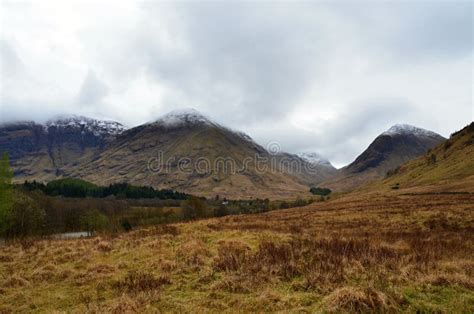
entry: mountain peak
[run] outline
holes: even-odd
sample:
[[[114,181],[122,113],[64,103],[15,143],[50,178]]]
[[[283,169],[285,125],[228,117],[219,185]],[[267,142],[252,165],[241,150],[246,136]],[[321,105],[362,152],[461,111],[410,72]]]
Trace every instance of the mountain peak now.
[[[321,165],[331,167],[333,167],[329,160],[321,155],[317,153],[313,152],[301,152],[296,155],[303,159],[312,164],[317,165]]]
[[[110,120],[100,120],[78,115],[59,115],[54,118],[47,121],[45,125],[46,130],[51,127],[62,128],[72,127],[70,128],[79,128],[84,130],[88,130],[96,135],[104,134],[113,135],[117,135],[121,133],[126,129],[125,126],[118,122]]]
[[[441,137],[440,135],[434,132],[408,124],[395,124],[386,131],[381,134],[383,135],[387,135],[391,136],[396,135],[412,135],[426,137]]]
[[[185,108],[173,110],[164,115],[157,119],[154,123],[158,123],[168,127],[179,126],[185,124],[198,124],[211,125],[218,126],[218,124],[209,118],[193,108]]]

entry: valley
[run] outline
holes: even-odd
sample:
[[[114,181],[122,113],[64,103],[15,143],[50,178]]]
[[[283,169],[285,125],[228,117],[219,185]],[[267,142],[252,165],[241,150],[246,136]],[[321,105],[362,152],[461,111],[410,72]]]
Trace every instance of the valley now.
[[[0,268],[1,280],[0,309],[5,312],[16,311],[132,312],[297,311],[320,312],[468,312],[474,307],[474,231],[473,150],[474,128],[471,124],[417,158],[397,168],[383,180],[376,180],[347,193],[333,193],[307,203],[278,206],[268,201],[254,200],[256,212],[222,212],[223,217],[184,216],[187,221],[173,220],[177,213],[204,213],[204,207],[165,208],[167,220],[156,220],[145,207],[158,201],[138,199],[132,208],[123,211],[134,225],[131,231],[98,230],[92,238],[58,239],[53,237],[12,239],[0,248]],[[104,193],[126,187],[126,193],[151,193],[148,188],[121,186],[97,189],[94,185],[72,181],[76,186],[87,185],[92,193]],[[216,208],[249,208],[251,201],[222,201],[215,199]],[[43,187],[46,192],[65,183],[54,183],[51,188]],[[115,208],[121,201],[106,200]],[[86,198],[86,207],[94,203]],[[186,195],[175,194],[178,199]],[[326,194],[331,190],[320,189]],[[258,209],[268,206],[263,212]]]
[[[117,235],[104,234],[88,239],[64,240],[43,240],[0,247],[0,272],[3,278],[0,308],[4,311],[15,310],[26,311],[135,312],[172,311],[304,311],[393,312],[397,311],[420,312],[466,312],[474,306],[473,257],[474,233],[473,194],[403,195],[400,190],[387,193],[353,194],[299,208],[274,211],[263,214],[234,216],[146,228]]]

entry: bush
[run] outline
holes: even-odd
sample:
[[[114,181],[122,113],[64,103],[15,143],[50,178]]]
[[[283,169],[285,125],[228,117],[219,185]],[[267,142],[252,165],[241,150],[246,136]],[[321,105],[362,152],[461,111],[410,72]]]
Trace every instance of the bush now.
[[[123,220],[122,218],[121,225],[123,229],[124,230],[128,232],[128,231],[132,230],[132,226],[128,219],[126,218],[124,218]]]
[[[329,195],[332,191],[328,188],[312,187],[310,190],[311,193],[315,195],[318,195],[325,196]]]
[[[205,217],[205,213],[206,207],[205,203],[200,199],[196,197],[191,197],[182,204],[183,218],[187,220]]]
[[[428,156],[427,163],[430,165],[432,165],[436,163],[437,162],[437,158],[435,154],[433,153],[432,153]]]
[[[108,222],[108,218],[97,210],[89,210],[85,215],[81,217],[81,224],[84,230],[91,234],[96,231],[100,231],[105,229],[107,226]]]
[[[166,284],[170,283],[169,279],[165,277],[156,277],[152,274],[143,272],[129,272],[126,277],[121,280],[114,282],[113,286],[117,291],[123,292],[136,293],[146,291],[155,290]]]

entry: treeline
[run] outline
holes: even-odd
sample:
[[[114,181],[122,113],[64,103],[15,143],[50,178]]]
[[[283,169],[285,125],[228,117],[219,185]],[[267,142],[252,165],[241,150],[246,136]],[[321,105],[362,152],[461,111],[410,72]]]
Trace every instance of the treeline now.
[[[155,198],[164,200],[165,199],[170,199],[183,200],[187,198],[187,194],[167,189],[156,190],[152,187],[148,186],[136,186],[126,183],[115,183],[105,187],[98,186],[85,180],[70,178],[64,178],[51,181],[45,184],[34,181],[31,182],[25,181],[22,186],[24,190],[29,191],[40,190],[50,196],[59,196],[79,198],[91,197],[96,198],[103,198],[111,196],[122,199],[126,198],[130,199]]]
[[[267,199],[235,200],[229,200],[225,199],[221,200],[217,197],[214,199],[200,199],[195,197],[191,197],[182,203],[182,217],[187,220],[192,219],[214,217],[220,217],[229,215],[252,214],[260,213],[275,210],[306,206],[314,202],[314,199],[305,200],[300,198],[292,201],[271,201]]]
[[[116,232],[127,231],[140,226],[170,223],[212,217],[241,214],[258,213],[279,209],[302,206],[312,203],[312,199],[308,200],[298,199],[294,201],[271,201],[267,199],[235,200],[222,199],[217,196],[211,199],[201,198],[170,190],[156,190],[151,187],[139,187],[124,183],[112,184],[106,187],[101,187],[83,180],[67,178],[52,181],[47,184],[26,181],[19,185],[12,185],[13,173],[10,169],[8,155],[4,154],[0,160],[0,237],[5,239],[44,236],[61,233],[81,231],[90,233],[99,232]]]
[[[331,194],[332,191],[328,188],[317,187],[313,187],[311,188],[310,189],[310,193],[314,194],[312,195],[326,196],[330,194]]]
[[[166,200],[150,199],[145,203],[139,200],[104,198],[69,198],[48,196],[38,190],[32,191],[24,191],[16,189],[11,189],[11,197],[12,201],[2,223],[3,228],[0,236],[8,239],[35,236],[45,236],[70,232],[86,232],[90,233],[99,232],[115,233],[129,230],[141,226],[177,222],[184,219],[179,211],[174,209],[179,209],[182,201],[178,200]]]

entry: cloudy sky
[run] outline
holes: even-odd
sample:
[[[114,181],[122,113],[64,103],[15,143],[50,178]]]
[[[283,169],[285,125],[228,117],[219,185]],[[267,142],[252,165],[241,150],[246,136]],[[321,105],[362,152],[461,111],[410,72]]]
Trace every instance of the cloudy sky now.
[[[1,1],[0,77],[0,121],[33,120],[42,121],[59,114],[77,114],[117,120],[131,127],[152,120],[173,109],[193,107],[223,124],[246,132],[263,145],[270,141],[278,141],[284,150],[291,152],[315,151],[327,156],[337,167],[349,163],[381,132],[396,123],[407,123],[433,130],[446,136],[473,120],[473,6],[471,2],[440,1],[366,2],[356,1],[310,2],[182,2],[178,3],[101,1]]]

